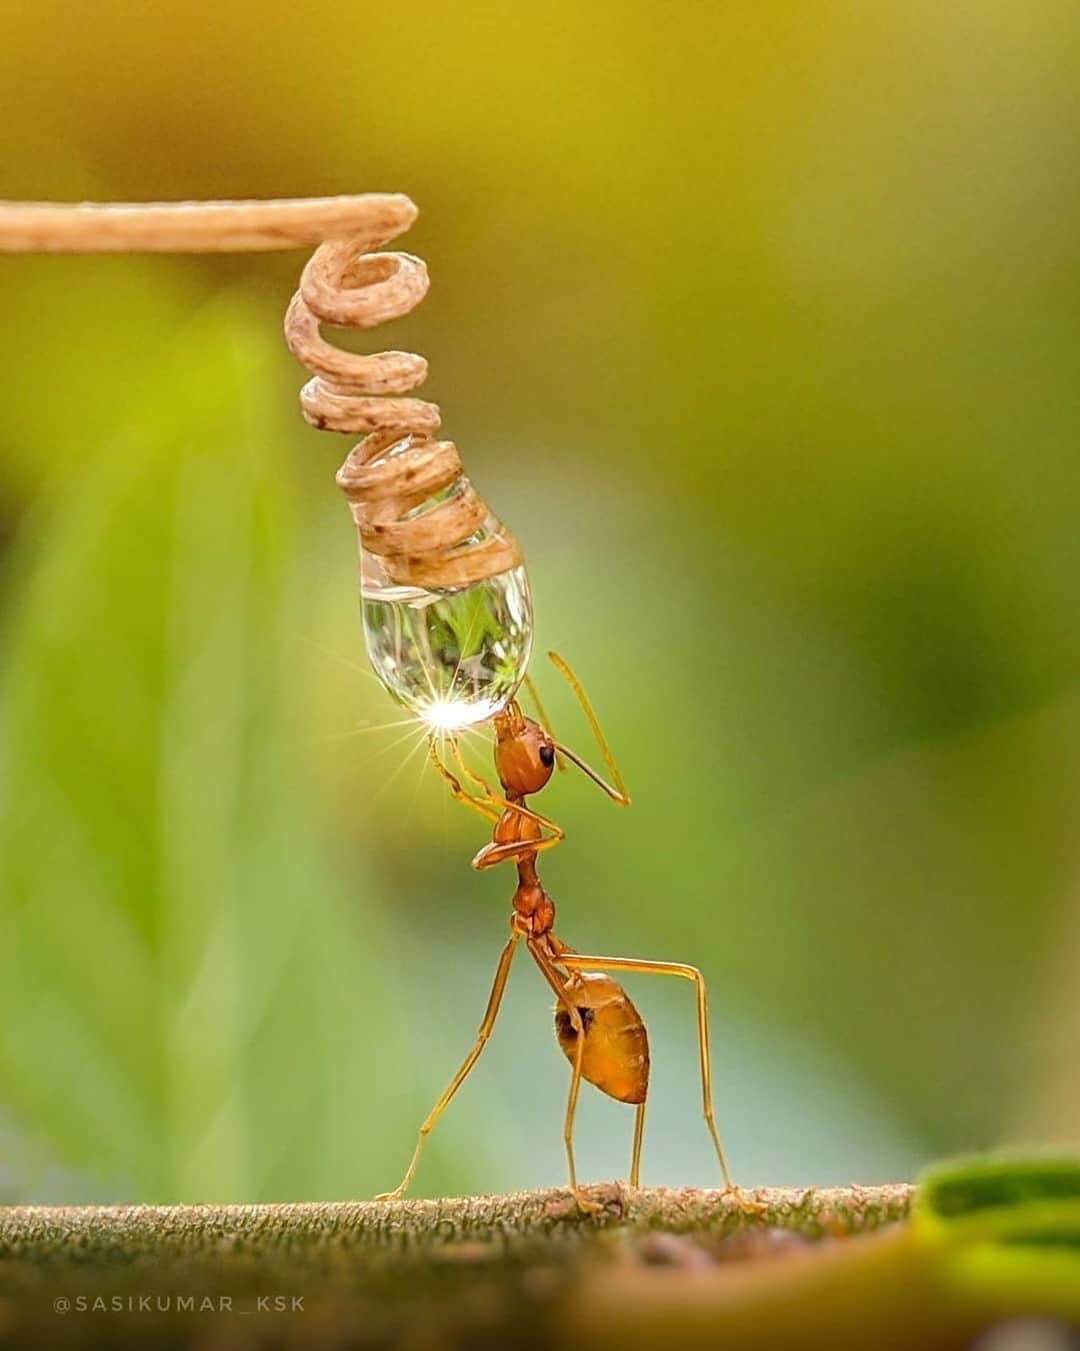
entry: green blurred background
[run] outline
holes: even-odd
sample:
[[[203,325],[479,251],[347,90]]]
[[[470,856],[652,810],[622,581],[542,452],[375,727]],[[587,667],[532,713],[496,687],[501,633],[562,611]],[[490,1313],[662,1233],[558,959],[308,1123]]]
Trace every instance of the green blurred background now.
[[[1080,785],[1080,415],[1080,110],[1076,6],[1066,0],[882,3],[341,6],[18,1],[0,15],[0,191],[9,198],[163,199],[405,190],[423,211],[403,245],[428,260],[433,291],[415,314],[373,337],[430,358],[429,387],[476,483],[522,540],[536,592],[539,649],[556,645],[583,675],[635,796],[623,814],[575,776],[560,776],[544,801],[570,834],[544,867],[565,938],[581,949],[697,962],[711,981],[718,1117],[738,1181],[807,1183],[904,1177],[930,1156],[1007,1141],[1063,1141],[1080,1135],[1077,804]],[[505,931],[512,876],[468,870],[483,825],[450,803],[365,666],[355,587],[355,537],[332,475],[349,442],[304,427],[279,327],[303,254],[228,259],[0,258],[2,645],[0,652],[0,1197],[11,1200],[244,1200],[364,1196],[398,1181],[420,1119],[470,1043]],[[417,1193],[561,1183],[566,1066],[553,1040],[547,987],[522,959],[491,1047],[431,1141]],[[654,1070],[644,1179],[707,1185],[717,1180],[699,1111],[691,992],[642,978],[627,982],[652,1031]],[[579,1114],[583,1176],[626,1176],[632,1114],[589,1092]],[[592,754],[573,702],[536,663],[559,734]]]

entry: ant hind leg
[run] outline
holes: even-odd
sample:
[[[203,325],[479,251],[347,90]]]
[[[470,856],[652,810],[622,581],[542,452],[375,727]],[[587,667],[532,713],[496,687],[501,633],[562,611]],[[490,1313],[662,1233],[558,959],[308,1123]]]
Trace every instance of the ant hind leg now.
[[[620,971],[677,976],[691,981],[695,986],[703,1114],[718,1160],[726,1191],[736,1191],[715,1121],[712,1099],[707,997],[704,979],[699,969],[687,964],[568,953],[560,956],[560,963],[572,970],[597,970]]]
[[[643,1140],[646,1099],[636,1106],[632,1156],[629,1184],[632,1188],[638,1188],[640,1184],[640,1164]]]

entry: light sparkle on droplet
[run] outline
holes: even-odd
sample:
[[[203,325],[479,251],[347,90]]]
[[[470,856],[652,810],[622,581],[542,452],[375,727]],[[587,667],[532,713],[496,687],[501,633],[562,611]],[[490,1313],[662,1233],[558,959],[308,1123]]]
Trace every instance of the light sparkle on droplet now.
[[[478,710],[476,704],[462,699],[437,698],[421,710],[420,716],[432,731],[450,733],[460,730],[465,727],[484,720],[484,716],[477,716]]]

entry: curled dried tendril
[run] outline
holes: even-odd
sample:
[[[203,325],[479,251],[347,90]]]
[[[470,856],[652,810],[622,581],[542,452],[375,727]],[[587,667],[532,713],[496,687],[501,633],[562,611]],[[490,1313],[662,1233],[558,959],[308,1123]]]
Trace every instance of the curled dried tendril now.
[[[366,329],[408,313],[425,297],[429,282],[423,261],[404,252],[372,252],[410,226],[417,212],[407,197],[374,198],[371,219],[347,237],[324,242],[310,259],[286,315],[285,332],[290,351],[313,373],[300,395],[305,419],[320,429],[363,434],[338,472],[337,481],[347,497],[363,548],[378,558],[387,581],[431,590],[460,588],[516,567],[523,561],[515,539],[494,517],[464,474],[455,443],[436,438],[441,418],[437,404],[408,395],[427,378],[427,361],[414,354],[391,350],[363,356],[342,350],[323,338],[319,324]]]

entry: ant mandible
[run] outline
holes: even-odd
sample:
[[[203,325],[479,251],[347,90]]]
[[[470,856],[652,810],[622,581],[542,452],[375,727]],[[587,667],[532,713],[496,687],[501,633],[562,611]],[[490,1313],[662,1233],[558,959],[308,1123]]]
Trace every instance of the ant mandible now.
[[[574,1117],[582,1078],[613,1098],[636,1106],[629,1185],[638,1187],[650,1061],[646,1028],[622,986],[603,972],[620,971],[682,977],[695,984],[703,1111],[727,1190],[734,1189],[713,1114],[706,987],[700,970],[688,964],[579,954],[554,934],[555,905],[537,877],[536,858],[566,838],[560,826],[526,806],[526,798],[547,786],[559,756],[574,764],[620,806],[630,805],[626,787],[581,683],[557,652],[548,655],[577,696],[615,786],[611,785],[538,722],[524,715],[514,699],[494,716],[494,761],[503,794],[498,794],[467,766],[456,738],[450,736],[450,746],[461,772],[479,792],[472,796],[442,761],[434,733],[429,738],[429,757],[457,800],[493,823],[493,838],[471,861],[478,871],[512,859],[519,877],[513,899],[509,938],[499,959],[489,1000],[472,1049],[420,1127],[414,1152],[400,1185],[377,1200],[397,1200],[411,1183],[428,1135],[478,1059],[494,1027],[516,949],[521,939],[556,997],[555,1028],[558,1042],[573,1067],[563,1131],[571,1190],[583,1210],[599,1209],[578,1188],[573,1148]],[[544,725],[550,725],[531,681],[525,679]]]

